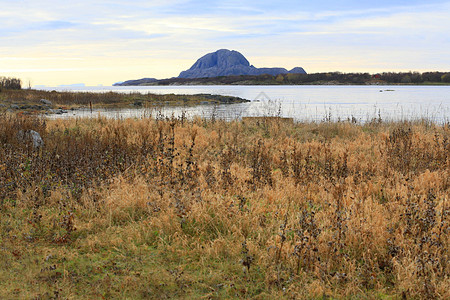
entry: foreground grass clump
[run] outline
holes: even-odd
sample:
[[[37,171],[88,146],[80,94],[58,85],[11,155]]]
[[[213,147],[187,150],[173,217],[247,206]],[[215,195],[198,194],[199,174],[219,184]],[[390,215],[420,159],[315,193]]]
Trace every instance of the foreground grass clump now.
[[[449,254],[450,127],[425,123],[373,123],[358,125],[346,123],[298,124],[261,119],[230,122],[201,120],[120,120],[94,119],[50,121],[3,115],[0,121],[0,298],[31,298],[35,299],[64,298],[238,298],[348,298],[449,298]],[[35,150],[31,143],[20,141],[16,132],[28,129],[39,131],[46,145]]]

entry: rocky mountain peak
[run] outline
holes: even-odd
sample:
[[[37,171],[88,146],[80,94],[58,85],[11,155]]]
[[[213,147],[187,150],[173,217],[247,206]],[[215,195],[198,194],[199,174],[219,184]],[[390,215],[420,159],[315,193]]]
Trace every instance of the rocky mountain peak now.
[[[197,60],[195,64],[190,69],[204,69],[217,67],[218,68],[227,68],[240,65],[241,66],[248,66],[250,65],[248,61],[242,54],[238,52],[233,50],[222,49],[215,52],[207,54]]]
[[[236,75],[258,75],[265,74],[276,75],[284,73],[306,73],[301,67],[294,68],[291,72],[283,68],[263,68],[259,69],[250,64],[248,60],[243,55],[237,51],[225,49],[221,49],[215,52],[206,54],[196,61],[193,66],[189,69],[180,73],[179,78],[199,78],[212,77]]]

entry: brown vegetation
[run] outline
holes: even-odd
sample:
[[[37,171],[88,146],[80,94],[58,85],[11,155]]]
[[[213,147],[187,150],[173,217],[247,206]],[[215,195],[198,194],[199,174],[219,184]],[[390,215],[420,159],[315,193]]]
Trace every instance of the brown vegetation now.
[[[202,102],[217,103],[235,103],[248,102],[248,100],[236,97],[206,94],[186,95],[164,94],[166,95],[148,93],[144,94],[136,92],[130,93],[108,92],[103,93],[95,92],[64,92],[50,91],[26,89],[27,90],[0,90],[0,102],[20,104],[39,104],[41,99],[50,100],[54,105],[66,107],[89,107],[89,104],[99,108],[120,107],[129,107],[130,105],[136,107],[143,107],[147,105],[156,105],[160,106],[171,105],[194,105]]]
[[[311,124],[257,120],[227,122],[198,119],[191,121],[172,119],[113,120],[99,119],[49,121],[1,114],[0,122],[0,298],[166,298],[170,297],[185,298],[317,298],[322,297],[405,298],[449,298],[449,250],[450,126],[425,123],[370,123],[363,125],[344,123]],[[16,131],[33,129],[42,135],[46,146],[37,149],[18,140]]]

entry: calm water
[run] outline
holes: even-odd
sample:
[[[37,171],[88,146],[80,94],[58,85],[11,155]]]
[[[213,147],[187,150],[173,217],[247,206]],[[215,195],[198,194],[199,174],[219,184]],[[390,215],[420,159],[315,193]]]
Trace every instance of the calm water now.
[[[152,116],[159,114],[166,116],[179,116],[184,113],[188,118],[197,115],[208,118],[212,117],[230,119],[239,118],[245,116],[275,116],[292,117],[297,120],[306,121],[320,121],[326,118],[345,120],[354,117],[360,122],[364,122],[380,116],[384,120],[411,120],[424,118],[439,123],[448,122],[450,118],[450,86],[152,86],[148,87],[89,87],[67,88],[46,88],[46,90],[104,92],[112,91],[127,93],[135,92],[144,93],[173,94],[193,94],[204,93],[236,96],[253,101],[248,103],[225,105],[201,105],[193,107],[160,107],[140,109],[99,110],[92,114],[88,111],[83,110],[71,112],[61,117],[72,116],[76,117],[101,115],[117,118]]]

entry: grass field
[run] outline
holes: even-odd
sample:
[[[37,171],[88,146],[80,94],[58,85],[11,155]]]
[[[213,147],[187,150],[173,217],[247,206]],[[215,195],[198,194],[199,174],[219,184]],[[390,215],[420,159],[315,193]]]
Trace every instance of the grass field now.
[[[83,119],[49,120],[4,114],[0,118],[0,299],[50,299],[243,298],[270,299],[366,298],[395,299],[450,298],[449,258],[450,126],[419,122],[386,123],[378,121],[364,124],[336,123],[295,123],[279,121],[275,118],[226,122],[218,120],[136,119],[116,120],[102,119]],[[18,131],[29,129],[39,132],[46,145],[36,149],[30,143],[19,140]]]

